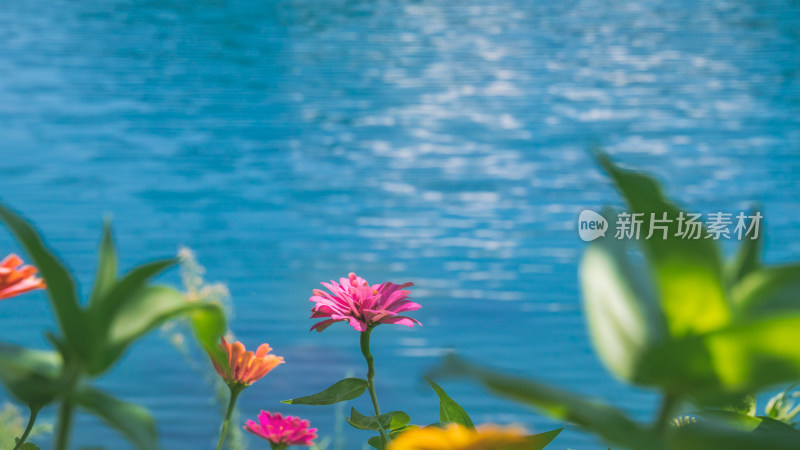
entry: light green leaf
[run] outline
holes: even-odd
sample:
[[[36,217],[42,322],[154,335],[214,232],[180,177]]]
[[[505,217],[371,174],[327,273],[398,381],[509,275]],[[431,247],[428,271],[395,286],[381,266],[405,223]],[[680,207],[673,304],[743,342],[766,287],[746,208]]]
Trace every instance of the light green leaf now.
[[[377,431],[381,429],[390,430],[400,429],[410,424],[410,417],[405,413],[401,411],[394,411],[380,415],[379,417],[371,416],[366,416],[357,411],[355,408],[351,408],[351,416],[345,419],[349,424],[358,429]]]
[[[121,401],[91,387],[85,387],[78,392],[75,398],[78,405],[102,419],[109,425],[120,432],[139,449],[148,450],[158,448],[158,440],[155,420],[145,408],[137,405]]]
[[[346,378],[338,382],[321,392],[313,395],[283,401],[283,403],[292,404],[317,405],[328,405],[354,399],[363,394],[367,387],[367,381],[359,378]]]
[[[444,391],[441,387],[428,377],[423,377],[429,384],[436,393],[440,400],[439,413],[440,422],[445,423],[451,422],[456,423],[471,429],[475,428],[473,423],[467,412]]]
[[[657,450],[663,448],[655,435],[632,420],[618,410],[605,404],[588,400],[582,396],[570,393],[518,377],[500,374],[474,365],[454,356],[448,356],[442,366],[436,373],[444,376],[469,378],[479,382],[494,394],[534,407],[544,414],[556,419],[570,422],[601,437],[610,443],[623,447]]]
[[[228,356],[226,352],[222,350],[220,343],[220,338],[227,330],[227,322],[224,310],[220,307],[209,307],[207,308],[197,308],[189,313],[189,321],[191,325],[195,339],[198,343],[220,367],[226,367],[228,362]]]
[[[41,407],[50,403],[61,393],[59,379],[62,363],[62,359],[58,352],[33,350],[7,344],[0,344],[0,378],[10,394],[32,408]]]
[[[99,257],[97,270],[94,287],[90,296],[89,305],[94,305],[106,296],[115,284],[117,275],[117,256],[113,240],[113,235],[110,222],[106,221],[104,225],[104,231],[99,250]]]
[[[649,274],[631,262],[625,241],[611,238],[595,240],[585,252],[580,269],[580,278],[583,292],[584,306],[589,331],[596,351],[608,369],[619,378],[629,382],[638,378],[642,355],[658,342],[666,339],[666,327]]]
[[[746,323],[732,325],[721,330],[711,333],[703,338],[710,354],[712,364],[723,389],[731,393],[747,394],[780,383],[797,381],[800,377],[800,311],[783,316],[759,319]]]
[[[718,248],[713,240],[705,239],[705,228],[701,232],[703,239],[684,239],[676,237],[680,209],[664,197],[657,182],[649,176],[617,167],[606,155],[600,154],[598,160],[612,178],[626,200],[633,213],[642,213],[642,233],[639,242],[652,267],[662,307],[670,333],[676,337],[702,333],[716,329],[729,323],[731,314],[727,303],[722,280],[722,266]],[[656,230],[653,237],[645,239],[650,230],[651,218],[661,219],[664,212],[672,222],[665,224],[667,231],[667,239],[663,239],[663,233]]]
[[[35,229],[21,217],[0,204],[0,219],[5,223],[25,249],[31,259],[31,263],[37,267],[41,275],[47,284],[47,292],[60,328],[66,337],[69,347],[84,355],[88,349],[93,338],[88,331],[86,317],[80,309],[75,285],[69,273],[65,267],[45,246]]]

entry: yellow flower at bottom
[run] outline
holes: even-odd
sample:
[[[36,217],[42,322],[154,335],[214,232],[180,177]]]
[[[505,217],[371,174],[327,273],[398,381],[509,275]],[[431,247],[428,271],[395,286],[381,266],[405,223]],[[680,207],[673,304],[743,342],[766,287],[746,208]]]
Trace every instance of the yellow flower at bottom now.
[[[429,427],[410,430],[402,434],[389,444],[387,450],[504,450],[523,449],[525,444],[525,430],[519,427],[503,427],[489,424],[481,426],[474,430],[452,423],[443,428]]]

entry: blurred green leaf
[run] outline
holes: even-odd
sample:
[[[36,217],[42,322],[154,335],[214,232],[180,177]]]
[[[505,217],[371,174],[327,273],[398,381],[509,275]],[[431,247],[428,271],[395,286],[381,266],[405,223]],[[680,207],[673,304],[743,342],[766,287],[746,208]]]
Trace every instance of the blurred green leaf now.
[[[526,443],[525,450],[539,450],[543,449],[553,441],[563,430],[563,427],[558,429],[529,436],[526,439]]]
[[[639,242],[653,269],[662,307],[670,333],[676,337],[706,332],[723,326],[729,322],[731,314],[725,296],[722,280],[722,265],[716,242],[708,239],[685,239],[677,238],[680,209],[664,197],[657,182],[649,176],[617,167],[605,154],[598,154],[598,160],[618,187],[633,213],[642,213],[642,235]],[[667,239],[663,239],[663,234],[657,234],[646,240],[652,218],[662,219],[664,212],[672,222],[663,225],[667,230]]]
[[[88,331],[86,317],[80,309],[76,290],[73,280],[65,267],[45,246],[35,229],[21,217],[0,204],[0,219],[5,223],[25,249],[31,259],[31,263],[36,266],[47,285],[47,291],[60,328],[66,337],[69,347],[83,354],[89,348],[92,338]]]
[[[148,286],[134,293],[117,313],[110,324],[107,344],[101,358],[89,370],[90,375],[97,375],[108,369],[124,352],[131,344],[144,335],[169,320],[201,310],[216,310],[222,313],[218,305],[202,302],[190,302],[176,289],[166,286]]]
[[[401,411],[394,411],[383,414],[377,417],[373,416],[366,416],[357,411],[355,408],[351,408],[351,414],[349,418],[345,418],[348,423],[357,429],[377,431],[381,429],[390,430],[400,429],[410,424],[410,417],[405,413]]]
[[[220,367],[226,367],[228,363],[228,355],[222,348],[220,344],[220,339],[227,329],[227,322],[225,314],[221,306],[217,307],[198,308],[189,313],[189,319],[195,338],[200,345]]]
[[[321,392],[313,395],[282,401],[282,403],[293,404],[316,405],[328,405],[354,399],[358,397],[364,393],[367,387],[367,381],[359,378],[346,378],[338,382]]]
[[[58,353],[50,351],[31,350],[7,344],[0,344],[0,378],[8,391],[11,394],[21,402],[33,408],[39,407],[49,404],[61,393],[59,379],[62,363],[62,358]]]
[[[710,410],[706,411],[703,411],[698,415],[718,423],[723,423],[737,430],[750,432],[754,430],[760,426],[762,422],[760,418],[732,411]]]
[[[747,276],[747,275],[761,267],[761,254],[763,246],[763,239],[764,233],[762,229],[755,240],[748,238],[743,240],[736,255],[725,265],[725,277],[729,286],[733,286]],[[755,214],[759,209],[755,209],[751,215]]]
[[[722,409],[724,410],[755,417],[757,404],[755,395],[751,394],[746,394],[731,402]]]
[[[580,277],[583,293],[585,313],[591,338],[596,351],[608,369],[622,380],[632,381],[638,378],[642,355],[658,342],[666,339],[666,327],[649,274],[631,262],[627,250],[627,241],[607,238],[594,241],[585,252],[580,269]]]
[[[739,283],[733,287],[732,297],[740,318],[749,319],[755,316],[793,311],[800,312],[800,263],[782,266],[768,267],[752,271]]]
[[[110,326],[117,318],[121,311],[131,308],[128,303],[136,303],[141,297],[141,290],[145,288],[150,279],[178,262],[177,257],[143,264],[136,267],[127,273],[109,289],[107,294],[95,302],[91,307],[90,314],[93,322]]]
[[[760,418],[763,423],[753,431],[743,431],[727,424],[714,421],[702,421],[673,429],[666,437],[669,450],[797,450],[800,439],[800,432],[787,426],[781,430],[763,428],[764,418]]]
[[[95,283],[89,301],[90,307],[95,304],[106,296],[112,288],[116,282],[118,261],[113,239],[113,235],[110,222],[106,221],[104,225],[104,230],[103,235],[99,249],[99,257]]]
[[[441,387],[428,377],[423,377],[429,384],[436,393],[440,400],[439,413],[440,422],[450,422],[457,423],[468,428],[473,429],[474,425],[467,412],[444,391]]]
[[[32,443],[28,442],[26,442],[21,446],[20,446],[19,450],[40,450],[40,448],[36,445]]]
[[[638,424],[616,409],[605,404],[588,400],[580,396],[521,378],[501,374],[474,365],[454,356],[448,356],[441,367],[436,371],[438,375],[469,378],[481,383],[491,392],[514,401],[532,406],[550,417],[570,422],[616,445],[632,448],[654,450],[662,448],[660,443],[652,433]]]
[[[735,324],[709,334],[703,338],[710,353],[714,369],[724,390],[733,393],[745,394],[783,382],[792,382],[800,379],[800,312],[788,315],[758,319],[747,323]]]
[[[77,404],[88,411],[104,420],[109,425],[119,431],[138,448],[144,450],[150,450],[158,448],[158,439],[155,421],[146,409],[137,405],[121,401],[91,387],[85,387],[77,392],[75,398]]]

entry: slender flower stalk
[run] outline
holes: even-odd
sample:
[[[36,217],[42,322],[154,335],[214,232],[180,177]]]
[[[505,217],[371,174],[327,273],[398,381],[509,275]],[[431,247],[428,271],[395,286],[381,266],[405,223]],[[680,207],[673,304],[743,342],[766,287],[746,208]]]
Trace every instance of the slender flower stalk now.
[[[28,423],[22,435],[18,440],[13,450],[19,450],[25,442],[32,430],[41,407],[30,407],[30,415]]]
[[[245,386],[241,385],[235,385],[229,384],[228,386],[230,390],[230,398],[226,413],[217,447],[217,450],[221,450],[228,433],[229,424],[234,411],[236,403],[240,394],[244,389]]]
[[[244,389],[260,379],[285,361],[282,357],[270,354],[271,348],[268,344],[261,344],[255,353],[251,351],[246,351],[245,347],[240,341],[230,345],[223,336],[221,340],[221,347],[228,357],[226,364],[221,364],[211,357],[215,369],[229,387],[230,393],[229,402],[218,443],[217,450],[221,450],[228,433],[229,424],[239,396]]]
[[[361,332],[360,340],[361,350],[367,364],[367,385],[369,394],[373,405],[375,416],[377,417],[381,415],[379,404],[376,393],[374,380],[375,376],[374,359],[371,353],[370,346],[370,335],[375,325],[368,327],[366,331]],[[381,436],[382,443],[385,448],[389,440],[389,436],[383,428],[378,420],[379,431]]]

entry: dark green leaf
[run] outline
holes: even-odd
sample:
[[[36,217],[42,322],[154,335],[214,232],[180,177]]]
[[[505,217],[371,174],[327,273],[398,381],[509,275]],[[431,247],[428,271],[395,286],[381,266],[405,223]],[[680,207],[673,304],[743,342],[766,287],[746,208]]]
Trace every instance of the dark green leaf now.
[[[610,238],[595,240],[585,252],[580,269],[580,277],[583,293],[585,313],[591,338],[596,351],[608,369],[618,377],[629,382],[638,378],[642,356],[658,342],[666,339],[666,327],[650,277],[641,267],[632,263],[628,254],[626,241]]]
[[[62,363],[61,357],[57,352],[32,350],[6,344],[0,344],[0,379],[11,394],[21,402],[34,408],[49,404],[61,393],[59,379]]]
[[[529,436],[526,439],[526,450],[539,450],[543,449],[553,441],[563,430],[563,427],[558,429],[554,430]]]
[[[676,428],[667,436],[668,448],[672,450],[752,450],[756,449],[783,450],[797,450],[800,439],[800,432],[788,427],[777,433],[775,429],[762,429],[760,425],[755,431],[743,431],[727,424],[714,421],[700,421],[691,425]]]
[[[0,204],[0,218],[9,228],[28,253],[32,264],[36,266],[48,286],[47,291],[60,328],[67,338],[68,345],[82,354],[88,351],[92,338],[88,331],[86,318],[80,308],[76,290],[73,280],[65,267],[45,246],[35,229],[21,217]]]
[[[370,438],[369,437],[368,443],[370,446],[378,450],[382,450],[384,449],[383,442],[381,436],[375,436]]]
[[[722,264],[716,243],[709,239],[684,239],[677,237],[680,209],[664,197],[658,184],[653,178],[636,172],[619,168],[605,155],[601,154],[597,158],[618,187],[633,213],[641,213],[643,235],[638,240],[653,269],[660,300],[670,333],[676,337],[701,333],[719,328],[729,322],[731,314],[726,299],[722,278]],[[662,219],[664,212],[672,222],[665,224],[667,231],[667,239],[662,238],[664,233],[645,239],[650,230],[651,218]],[[700,234],[706,234],[704,228]]]
[[[91,387],[85,387],[78,392],[75,399],[78,405],[104,420],[109,425],[119,431],[139,449],[148,450],[158,448],[158,439],[155,421],[147,410],[137,405],[121,401]]]
[[[454,356],[448,356],[437,373],[445,376],[469,378],[482,383],[490,392],[515,401],[535,407],[543,413],[556,419],[568,421],[603,438],[610,443],[625,447],[653,450],[661,448],[658,439],[649,430],[645,429],[616,409],[605,404],[588,400],[582,396],[570,393],[521,378],[500,374],[474,365]]]
[[[358,429],[377,431],[381,429],[390,430],[400,429],[407,426],[410,422],[410,417],[405,413],[401,411],[394,411],[380,415],[379,417],[371,416],[366,416],[357,411],[355,408],[351,408],[351,416],[345,419],[349,424]]]
[[[94,305],[104,299],[116,282],[117,272],[117,257],[113,239],[113,235],[110,222],[106,221],[104,225],[104,231],[99,250],[99,255],[98,264],[94,287],[90,296],[89,304]]]
[[[439,413],[440,422],[446,423],[451,422],[459,424],[468,428],[473,429],[474,425],[467,412],[444,391],[441,387],[428,377],[423,377],[429,384],[436,393],[440,400]]]
[[[26,442],[18,449],[21,450],[40,450],[40,448],[36,445],[32,443],[28,442]]]
[[[732,295],[734,303],[737,307],[740,318],[747,319],[757,316],[791,311],[800,312],[800,263],[782,266],[768,267],[752,271],[739,283],[734,286]]]
[[[367,381],[359,378],[346,378],[338,382],[321,392],[313,395],[283,401],[283,403],[292,404],[317,405],[328,405],[354,399],[363,394],[367,387]]]

